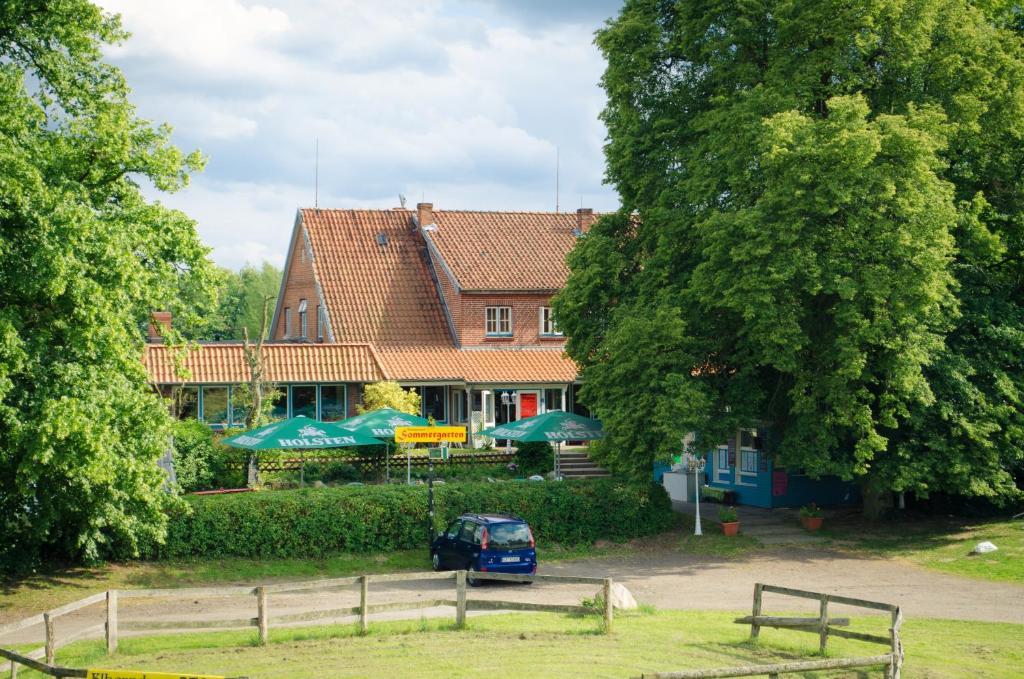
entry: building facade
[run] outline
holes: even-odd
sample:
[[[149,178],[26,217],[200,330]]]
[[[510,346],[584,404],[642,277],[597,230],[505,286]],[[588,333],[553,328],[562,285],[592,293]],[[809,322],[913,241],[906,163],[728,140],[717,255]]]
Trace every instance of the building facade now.
[[[466,424],[472,431],[552,410],[586,411],[575,399],[577,367],[564,353],[564,341],[551,312],[550,299],[567,281],[566,255],[597,217],[590,209],[570,213],[453,211],[435,210],[430,203],[419,203],[415,210],[338,210],[300,209],[295,218],[281,287],[264,356],[268,366],[266,378],[280,387],[275,413],[284,417],[304,414],[329,421],[353,414],[366,383],[389,379],[421,392],[423,415],[445,423]],[[248,381],[248,370],[240,343],[203,344],[185,357],[183,367],[176,369],[172,351],[157,341],[148,345],[145,359],[153,382],[168,395],[175,392],[179,415],[197,417],[217,427],[239,425],[238,386]]]

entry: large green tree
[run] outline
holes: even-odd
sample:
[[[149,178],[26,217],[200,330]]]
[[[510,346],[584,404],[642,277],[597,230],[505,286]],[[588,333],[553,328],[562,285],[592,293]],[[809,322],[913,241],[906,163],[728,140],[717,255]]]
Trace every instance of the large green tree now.
[[[165,191],[179,189],[202,161],[198,154],[185,156],[169,142],[170,129],[137,118],[122,73],[102,60],[102,47],[127,38],[118,20],[84,0],[6,1],[0,3],[0,535],[0,568],[28,568],[39,558],[91,559],[136,554],[140,543],[161,538],[165,526],[163,473],[154,463],[167,446],[170,421],[164,406],[148,386],[141,359],[144,324],[151,309],[170,309],[181,319],[194,314],[180,300],[207,296],[210,266],[191,219],[143,197],[141,182]]]
[[[674,424],[698,430],[702,445],[720,441],[742,424],[770,423],[772,452],[782,464],[861,481],[874,511],[890,490],[953,491],[1000,498],[1015,491],[1011,471],[1024,460],[1024,259],[1024,67],[1019,12],[1012,3],[955,0],[686,2],[628,0],[620,15],[599,32],[597,42],[609,62],[605,73],[608,177],[623,201],[620,213],[602,219],[570,256],[571,280],[554,305],[572,356],[582,365],[584,399],[611,429],[605,463],[643,475],[653,459],[679,447],[677,437],[663,436]],[[637,413],[643,407],[653,416],[644,428]]]
[[[239,271],[223,268],[217,268],[214,287],[205,291],[205,298],[196,300],[196,308],[205,309],[206,313],[195,315],[186,322],[177,324],[183,337],[192,340],[241,340],[246,332],[254,341],[259,335],[263,322],[264,308],[273,309],[281,283],[282,271],[269,262],[265,261],[259,266],[246,264]]]

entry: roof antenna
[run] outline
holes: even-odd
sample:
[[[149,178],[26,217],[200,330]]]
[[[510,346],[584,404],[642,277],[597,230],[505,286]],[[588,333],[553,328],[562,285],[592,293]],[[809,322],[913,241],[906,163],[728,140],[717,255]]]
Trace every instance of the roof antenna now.
[[[399,199],[400,205],[402,209],[405,209],[406,205],[406,196],[400,193],[399,193],[398,197]]]
[[[559,149],[556,145],[556,207],[555,211],[557,214],[560,210],[559,211],[560,175],[560,158]]]
[[[314,208],[318,210],[318,136],[315,140],[315,167],[314,190]]]

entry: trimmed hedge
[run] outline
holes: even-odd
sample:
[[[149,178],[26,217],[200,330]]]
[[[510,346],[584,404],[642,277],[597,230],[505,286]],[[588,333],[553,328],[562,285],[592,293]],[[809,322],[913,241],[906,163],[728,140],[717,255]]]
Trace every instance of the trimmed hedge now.
[[[167,541],[151,555],[157,558],[206,557],[320,557],[339,552],[376,552],[427,546],[427,489],[422,486],[366,486],[273,491],[216,496],[195,496],[186,498],[190,511],[181,511],[170,518]],[[436,528],[440,530],[463,512],[516,514],[529,521],[540,543],[582,544],[601,539],[621,540],[660,532],[674,524],[670,501],[660,486],[638,487],[610,478],[553,483],[543,482],[464,483],[435,486]]]

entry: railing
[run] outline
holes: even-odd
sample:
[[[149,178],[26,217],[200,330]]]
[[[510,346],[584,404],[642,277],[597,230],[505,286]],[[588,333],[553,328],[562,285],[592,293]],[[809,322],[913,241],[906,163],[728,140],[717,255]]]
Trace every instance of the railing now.
[[[771,678],[790,673],[864,667],[884,667],[886,678],[899,679],[904,656],[900,633],[903,617],[897,605],[758,583],[755,585],[752,615],[736,619],[735,623],[751,625],[750,639],[758,638],[761,627],[780,628],[813,633],[819,635],[819,652],[825,654],[829,636],[885,645],[890,651],[884,654],[851,658],[828,659],[727,668],[662,672],[642,675],[642,679],[703,679],[754,676],[767,676]],[[863,633],[840,629],[850,624],[849,618],[834,618],[829,616],[829,607],[832,603],[883,611],[891,615],[891,623],[888,636]],[[762,615],[762,599],[765,592],[819,601],[819,613],[817,617],[783,617]]]
[[[55,651],[72,642],[104,635],[108,655],[117,651],[119,631],[191,630],[257,627],[260,644],[267,644],[272,625],[358,616],[359,631],[367,632],[371,614],[389,611],[415,610],[440,606],[454,606],[456,628],[464,628],[467,611],[516,610],[582,614],[595,612],[591,608],[575,605],[467,599],[467,571],[421,572],[359,576],[265,585],[193,588],[109,590],[22,620],[0,626],[0,637],[38,625],[45,626],[45,646],[23,655],[0,648],[0,655],[11,661],[11,678],[16,677],[19,663],[53,676],[86,677],[85,671],[55,666]],[[256,616],[221,620],[152,620],[118,621],[118,600],[140,598],[174,598],[237,597],[254,597]],[[287,614],[271,616],[270,601],[274,594],[333,590],[357,585],[360,593],[359,606]],[[405,602],[370,603],[370,584],[375,583],[413,582],[426,580],[455,580],[454,599],[433,599]],[[612,579],[553,575],[526,575],[474,572],[473,580],[601,585],[603,589],[603,631],[610,632],[613,624]],[[99,603],[106,603],[106,621],[58,638],[55,621],[62,616]]]
[[[340,453],[335,455],[317,454],[303,457],[284,457],[260,456],[258,463],[260,472],[298,471],[303,464],[339,462],[350,464],[364,471],[384,469],[385,463],[384,456],[353,456]],[[447,465],[473,464],[503,464],[515,460],[515,454],[502,451],[476,452],[458,452],[452,451],[447,462],[434,461],[435,467],[439,472]],[[392,465],[399,466],[425,467],[429,465],[429,458],[424,455],[415,455],[406,460],[405,454],[393,454],[390,458]],[[228,463],[229,468],[243,468],[248,462],[240,459]]]

